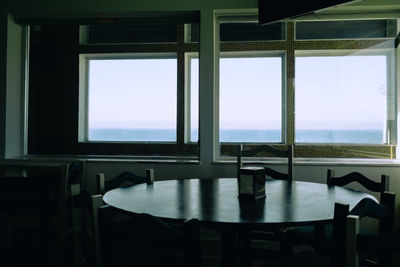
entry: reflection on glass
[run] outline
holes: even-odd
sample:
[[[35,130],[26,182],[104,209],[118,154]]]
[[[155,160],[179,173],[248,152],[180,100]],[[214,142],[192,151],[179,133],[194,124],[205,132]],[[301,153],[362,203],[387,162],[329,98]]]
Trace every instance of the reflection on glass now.
[[[190,95],[191,97],[190,102],[190,106],[191,110],[190,111],[191,117],[190,121],[191,123],[190,127],[191,131],[190,140],[192,142],[197,142],[198,140],[198,128],[199,120],[198,122],[199,114],[199,105],[198,107],[199,99],[199,62],[198,58],[192,58],[190,62],[191,69],[190,87],[191,91]]]

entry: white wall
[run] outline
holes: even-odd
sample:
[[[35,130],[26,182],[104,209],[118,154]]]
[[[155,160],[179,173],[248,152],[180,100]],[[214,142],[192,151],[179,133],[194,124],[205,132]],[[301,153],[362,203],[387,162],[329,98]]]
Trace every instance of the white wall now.
[[[25,83],[24,70],[24,39],[25,41],[24,27],[14,23],[12,17],[8,15],[7,32],[7,61],[6,84],[6,119],[5,124],[6,128],[5,145],[5,157],[8,158],[19,156],[24,153],[24,147],[23,142],[24,138],[23,133],[24,113],[24,87]]]
[[[7,15],[4,5],[3,7],[0,2],[0,157],[4,159],[5,145],[5,116],[6,108],[5,104],[6,90],[6,73],[7,41]]]

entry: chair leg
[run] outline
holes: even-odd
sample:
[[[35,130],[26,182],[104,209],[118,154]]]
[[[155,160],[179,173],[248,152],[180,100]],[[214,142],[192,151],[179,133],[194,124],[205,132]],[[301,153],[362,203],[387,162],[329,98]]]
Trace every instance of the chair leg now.
[[[7,244],[7,216],[4,214],[0,214],[0,230],[1,228],[0,238],[1,242],[0,247],[0,251],[5,251]]]
[[[280,238],[280,251],[282,256],[289,256],[294,254],[294,246],[290,241],[286,239],[286,232],[284,231],[282,231]]]
[[[326,237],[325,234],[325,225],[323,224],[316,224],[314,227],[316,241],[315,239],[315,251],[318,252],[323,253],[323,244],[325,244]]]

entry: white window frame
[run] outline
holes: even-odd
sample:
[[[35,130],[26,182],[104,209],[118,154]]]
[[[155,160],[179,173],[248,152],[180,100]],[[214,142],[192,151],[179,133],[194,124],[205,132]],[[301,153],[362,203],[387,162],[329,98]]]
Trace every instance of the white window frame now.
[[[79,54],[79,109],[78,142],[85,143],[156,143],[175,143],[178,141],[107,141],[90,141],[89,138],[89,113],[88,115],[89,107],[89,75],[90,71],[89,66],[89,60],[102,60],[135,59],[177,59],[176,53],[166,52],[161,52],[159,53],[115,53],[83,54]]]
[[[191,100],[192,91],[191,84],[191,65],[192,67],[191,60],[194,59],[199,59],[199,53],[197,52],[189,52],[185,53],[185,101],[184,99],[185,105],[185,121],[184,138],[184,142],[187,143],[197,143],[192,141],[191,140],[191,131],[192,127],[191,114],[192,113]],[[199,129],[199,125],[197,125],[198,133],[198,137],[200,136]],[[199,116],[199,112],[198,110],[198,114]],[[199,99],[199,94],[198,97]],[[198,121],[199,123],[199,118]]]
[[[284,79],[283,84],[284,89],[282,92],[284,102],[282,106],[283,112],[282,122],[287,122],[282,129],[283,144],[288,144],[295,143],[295,114],[294,103],[295,92],[292,68],[294,68],[295,52],[305,46],[303,42],[313,43],[314,47],[321,41],[321,51],[328,48],[327,42],[346,42],[347,47],[352,47],[347,44],[354,42],[358,46],[370,48],[363,43],[364,39],[368,45],[368,43],[372,44],[375,52],[382,47],[388,54],[388,63],[387,101],[388,105],[387,136],[387,144],[363,144],[359,145],[350,143],[345,145],[336,152],[334,146],[341,146],[341,144],[322,144],[316,143],[298,144],[296,150],[301,155],[296,155],[297,158],[302,158],[308,162],[341,162],[360,161],[357,157],[358,153],[365,151],[365,156],[362,160],[370,161],[370,156],[373,161],[380,160],[380,157],[384,155],[385,160],[392,160],[393,155],[398,160],[400,152],[397,146],[397,138],[398,128],[397,120],[398,116],[397,111],[399,79],[395,77],[399,67],[399,48],[395,49],[390,49],[393,38],[382,38],[360,39],[361,44],[356,42],[358,38],[341,40],[337,39],[321,40],[295,40],[295,25],[296,21],[305,21],[332,20],[397,19],[397,33],[400,28],[400,18],[391,16],[365,16],[356,13],[354,17],[344,16],[331,16],[328,18],[312,18],[306,17],[288,21],[286,22],[285,37],[282,41],[265,41],[265,50],[271,51],[276,51],[280,46],[279,42],[283,42],[282,48],[285,53],[285,59],[283,63],[286,65],[283,72]],[[215,107],[214,141],[217,145],[214,151],[214,157],[216,162],[221,162],[230,161],[235,154],[235,151],[231,145],[219,142],[219,67],[220,45],[226,43],[219,40],[219,31],[221,22],[254,22],[254,13],[237,13],[228,11],[224,13],[217,11],[215,19],[215,65],[215,99],[214,103]],[[315,51],[319,51],[319,48],[307,48]],[[343,153],[348,153],[355,156],[348,157]],[[293,109],[289,106],[293,101]],[[277,147],[282,146],[282,144],[276,144]],[[362,48],[359,52],[367,49]],[[396,151],[397,156],[392,152]],[[225,46],[231,51],[229,46]],[[224,155],[220,156],[223,151]],[[329,153],[328,157],[324,156]],[[225,144],[227,145],[222,149]]]
[[[358,50],[314,50],[310,51],[304,50],[299,50],[295,51],[295,57],[315,57],[344,56],[348,55],[361,56],[385,56],[387,64],[387,89],[386,93],[387,97],[386,102],[386,130],[384,134],[384,140],[383,144],[388,144],[397,145],[397,136],[396,109],[396,105],[394,79],[395,71],[394,52],[389,49]],[[329,144],[339,145],[342,143],[308,143],[294,142],[297,144],[316,144],[320,145]],[[375,145],[374,143],[366,143],[366,145]],[[345,143],[345,145],[350,145],[353,143]],[[380,145],[382,144],[375,144]]]
[[[285,111],[286,103],[286,65],[285,61],[286,55],[285,51],[236,51],[234,52],[220,52],[219,59],[224,58],[274,58],[278,57],[281,58],[281,75],[282,73],[281,82],[281,130],[281,138],[280,142],[264,142],[262,143],[278,144],[285,143],[286,137],[286,109]],[[222,142],[218,138],[218,142],[222,144],[238,144],[242,143],[251,144],[257,144],[257,142]],[[218,95],[220,100],[219,82],[218,84]],[[220,101],[218,101],[218,119],[219,117],[219,105]],[[218,122],[218,134],[220,130],[220,125]],[[219,81],[219,75],[218,78]]]

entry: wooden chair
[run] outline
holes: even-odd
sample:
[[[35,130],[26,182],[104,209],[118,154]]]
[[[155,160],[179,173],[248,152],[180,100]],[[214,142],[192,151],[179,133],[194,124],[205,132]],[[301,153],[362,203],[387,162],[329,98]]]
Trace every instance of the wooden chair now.
[[[332,238],[332,225],[328,224],[329,225],[317,224],[319,225],[292,228],[286,230],[284,241],[290,252],[293,248],[293,246],[305,244],[312,246],[316,249],[319,250],[326,248]],[[337,177],[336,178],[334,170],[328,169],[327,174],[327,184],[330,186],[345,186],[354,182],[360,184],[369,191],[380,193],[380,198],[382,203],[387,202],[387,195],[383,198],[384,192],[388,189],[389,181],[389,176],[385,175],[381,176],[380,182],[376,182],[370,179],[358,172],[352,172],[343,176]],[[389,218],[390,223],[381,221],[380,224],[385,229],[389,229],[391,226],[383,226],[388,224],[393,226],[393,218]],[[394,202],[393,204],[392,203],[394,209]]]
[[[388,191],[389,187],[389,175],[381,175],[380,181],[376,182],[369,178],[358,172],[352,172],[342,176],[335,176],[335,171],[331,169],[327,169],[327,184],[330,186],[345,186],[353,182],[355,182],[361,185],[366,189],[373,192],[377,192],[382,195],[385,191]]]
[[[288,162],[287,168],[288,168],[286,173],[276,171],[268,167],[264,167],[266,176],[270,177],[273,179],[292,181],[293,179],[293,159],[294,155],[293,150],[293,145],[289,145],[287,150],[281,150],[269,145],[262,145],[256,146],[248,150],[244,150],[242,145],[237,145],[237,175],[239,175],[239,171],[243,164],[243,157],[249,157],[264,156],[271,155],[277,157],[287,158]],[[279,257],[282,253],[282,249],[276,250],[259,249],[252,246],[252,243],[259,241],[274,241],[280,243],[283,229],[279,227],[279,228],[272,227],[270,231],[252,231],[248,234],[244,233],[240,234],[239,239],[240,246],[245,250],[251,250],[251,254],[256,258],[263,257]]]
[[[293,167],[294,165],[293,160],[294,156],[293,149],[293,145],[288,145],[288,150],[281,150],[269,145],[264,145],[256,146],[248,150],[244,150],[242,145],[237,145],[237,175],[239,175],[239,171],[243,164],[243,157],[252,157],[264,155],[271,155],[276,157],[287,158],[288,160],[288,172],[284,173],[276,171],[268,167],[264,167],[266,176],[268,176],[274,179],[292,181],[293,179]]]
[[[373,265],[384,267],[389,267],[393,266],[390,260],[392,255],[400,252],[400,231],[399,229],[392,231],[379,234],[368,234],[360,232],[360,217],[355,215],[349,215],[347,218],[347,241],[346,245],[347,251],[346,267],[374,266]],[[382,259],[379,265],[375,262],[368,261],[367,265],[360,261],[359,253],[367,253],[370,255],[376,255],[378,259]]]
[[[67,245],[66,239],[70,232],[66,231],[67,227],[66,215],[66,207],[70,206],[66,202],[68,192],[69,174],[69,164],[51,164],[47,165],[39,164],[18,164],[14,165],[10,164],[4,164],[0,166],[0,206],[2,233],[2,240],[0,261],[5,266],[21,263],[61,266],[65,265]],[[27,245],[30,241],[40,243]],[[22,223],[18,223],[22,218]],[[40,248],[37,252],[35,248]],[[11,242],[14,246],[10,247]]]
[[[334,210],[334,220],[332,225],[335,233],[334,238],[333,244],[330,250],[330,254],[322,254],[317,252],[305,251],[301,252],[291,255],[283,257],[279,259],[270,261],[266,264],[259,267],[294,267],[292,266],[301,267],[341,267],[345,266],[346,258],[345,241],[346,243],[346,219],[349,213],[349,205],[340,203],[335,203]]]
[[[105,205],[99,208],[99,214],[101,249],[103,267],[110,266],[196,266],[201,266],[201,253],[199,227],[198,220],[192,219],[181,223],[181,227],[177,228],[175,222],[174,226],[163,220],[154,216],[147,214],[139,214],[125,213],[109,205]],[[129,216],[129,219],[119,220],[121,214],[125,216]]]
[[[79,194],[75,198],[74,206],[78,213],[79,221],[75,224],[79,225],[76,229],[75,238],[79,240],[75,249],[76,256],[74,260],[76,266],[94,266],[99,267],[101,266],[100,239],[98,213],[98,208],[103,205],[102,196],[105,192],[115,188],[127,185],[133,185],[143,183],[151,184],[154,180],[154,169],[148,169],[146,172],[146,176],[140,176],[131,172],[123,172],[112,179],[106,181],[104,173],[99,173],[96,177],[96,194],[93,194],[87,189],[81,191],[76,184],[75,187],[75,191],[79,191]],[[130,216],[119,216],[124,217],[128,220]]]
[[[97,182],[96,186],[98,195],[99,194],[103,194],[108,191],[115,188],[122,186],[124,184],[128,184],[132,185],[136,184],[145,183],[150,184],[154,182],[154,169],[147,169],[146,172],[146,176],[141,176],[131,172],[123,172],[117,176],[112,179],[108,180],[106,180],[104,175],[103,173],[99,173],[96,178],[96,182]]]
[[[357,266],[359,259],[357,251],[363,252],[364,254],[363,258],[360,262],[360,266],[391,266],[391,261],[392,255],[395,251],[399,251],[398,239],[394,239],[393,235],[399,237],[398,232],[394,231],[395,198],[395,194],[390,192],[384,192],[382,195],[382,199],[380,204],[370,199],[365,199],[362,201],[353,209],[348,218],[347,242],[348,256],[347,264],[351,266]],[[370,217],[379,220],[379,229],[377,233],[369,233],[359,230],[359,221],[366,217]],[[371,256],[378,256],[375,258],[371,258]],[[394,246],[391,248],[388,246]]]
[[[72,191],[79,192],[79,194],[75,193],[73,200],[74,209],[77,214],[73,217],[76,218],[74,238],[75,242],[74,253],[74,262],[73,266],[84,266],[99,267],[101,266],[100,251],[99,222],[98,224],[98,208],[103,205],[102,196],[101,194],[93,195],[87,190],[80,190],[78,185],[74,185],[75,189],[71,190]]]

